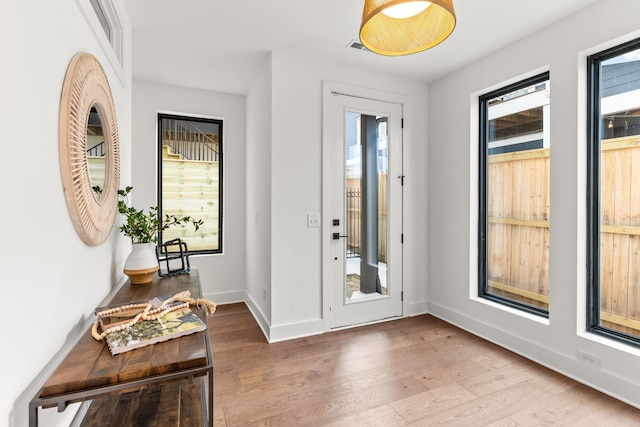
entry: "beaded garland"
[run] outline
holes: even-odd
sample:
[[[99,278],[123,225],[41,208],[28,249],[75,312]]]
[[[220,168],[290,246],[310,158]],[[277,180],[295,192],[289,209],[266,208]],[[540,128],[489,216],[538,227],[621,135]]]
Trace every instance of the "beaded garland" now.
[[[92,329],[92,336],[97,340],[102,340],[110,333],[117,332],[129,328],[140,321],[152,321],[157,319],[170,312],[186,308],[191,305],[195,305],[199,308],[204,307],[208,315],[213,314],[216,308],[216,304],[211,301],[204,299],[191,299],[189,291],[183,291],[164,301],[161,305],[154,308],[152,303],[142,303],[128,304],[107,309],[96,313],[98,317],[94,322]],[[133,316],[132,320],[108,328],[100,332],[100,319],[116,315],[120,317],[128,317]],[[169,305],[178,300],[179,304]]]

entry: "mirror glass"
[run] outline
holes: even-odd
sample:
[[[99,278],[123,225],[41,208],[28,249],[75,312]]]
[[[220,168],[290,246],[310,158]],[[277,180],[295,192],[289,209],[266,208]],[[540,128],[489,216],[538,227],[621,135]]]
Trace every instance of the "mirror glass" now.
[[[105,186],[106,156],[106,147],[104,134],[99,112],[96,103],[91,107],[88,118],[86,137],[87,139],[86,145],[87,147],[86,154],[90,183],[94,197],[99,201]]]

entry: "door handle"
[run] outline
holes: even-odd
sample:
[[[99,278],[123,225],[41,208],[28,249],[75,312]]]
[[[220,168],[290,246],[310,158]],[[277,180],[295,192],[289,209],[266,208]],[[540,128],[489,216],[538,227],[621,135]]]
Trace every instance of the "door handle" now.
[[[341,238],[345,238],[349,236],[345,235],[340,235],[340,233],[332,233],[332,236],[333,240],[339,240]]]

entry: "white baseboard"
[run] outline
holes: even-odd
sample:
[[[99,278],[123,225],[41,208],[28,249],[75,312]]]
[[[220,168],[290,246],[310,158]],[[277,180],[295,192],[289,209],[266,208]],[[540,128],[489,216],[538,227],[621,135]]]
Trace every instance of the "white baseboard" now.
[[[264,314],[259,307],[247,293],[245,303],[249,309],[259,326],[268,342],[270,342],[270,326],[269,322]]]
[[[210,293],[203,296],[205,298],[212,301],[217,304],[230,304],[235,303],[244,302],[248,299],[246,291],[233,291],[229,292]]]
[[[411,317],[429,313],[429,305],[428,301],[421,301],[417,302],[412,302],[408,304],[408,313],[406,313],[406,316]]]
[[[321,319],[292,324],[271,326],[270,333],[269,342],[272,343],[310,336],[324,333],[323,327],[324,323]]]

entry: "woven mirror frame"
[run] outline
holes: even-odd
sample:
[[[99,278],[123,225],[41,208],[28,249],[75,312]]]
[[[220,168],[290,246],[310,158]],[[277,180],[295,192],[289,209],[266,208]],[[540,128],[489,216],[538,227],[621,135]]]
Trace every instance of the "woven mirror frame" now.
[[[120,171],[119,140],[116,113],[110,87],[103,69],[98,61],[93,55],[81,52],[75,55],[69,63],[64,80],[60,104],[59,129],[59,150],[61,173],[65,199],[73,224],[80,238],[87,244],[96,246],[104,242],[110,234],[116,217]],[[92,185],[88,163],[87,138],[91,110],[97,112],[104,139],[104,170],[103,187]]]

